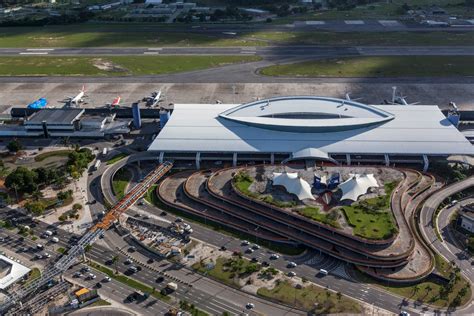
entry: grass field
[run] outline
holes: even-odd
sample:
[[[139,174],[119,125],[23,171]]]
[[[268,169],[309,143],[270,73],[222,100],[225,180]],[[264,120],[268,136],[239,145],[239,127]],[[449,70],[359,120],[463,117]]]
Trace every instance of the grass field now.
[[[154,205],[158,202],[158,198],[155,193],[155,191],[158,185],[157,184],[153,184],[147,191],[144,197],[147,202],[153,205]]]
[[[302,208],[295,208],[294,210],[300,214],[313,220],[338,228],[340,227],[340,224],[336,221],[338,220],[333,219],[327,214],[322,213],[319,208],[315,207],[306,206]]]
[[[62,157],[66,157],[74,150],[56,150],[58,151],[53,151],[41,153],[35,156],[35,158],[34,158],[36,162],[40,162],[50,157],[55,157],[57,156]]]
[[[365,283],[374,284],[388,291],[413,300],[431,304],[440,307],[449,307],[463,288],[465,288],[466,293],[459,299],[459,305],[463,305],[469,302],[472,292],[468,282],[463,278],[458,279],[455,283],[451,291],[447,293],[443,291],[444,286],[440,283],[436,281],[428,279],[417,284],[411,285],[397,285],[392,283],[388,284],[384,282],[376,280],[356,270],[355,274],[358,280]],[[436,259],[436,268],[439,273],[448,278],[454,270],[452,266],[439,256]]]
[[[113,178],[112,185],[113,191],[117,199],[119,200],[125,196],[125,192],[126,188],[130,182],[131,178],[131,172],[127,169],[123,169],[123,168],[119,170],[118,171]]]
[[[86,47],[164,47],[168,46],[179,47],[202,46],[212,47],[239,46],[264,46],[279,43],[346,46],[351,45],[424,45],[442,46],[457,45],[474,45],[474,32],[465,31],[455,32],[345,32],[338,33],[324,31],[314,32],[294,32],[290,31],[280,32],[273,31],[239,32],[235,37],[219,33],[207,34],[176,32],[169,32],[163,25],[151,24],[117,24],[87,24],[35,27],[5,27],[0,34],[0,47],[11,48]],[[330,18],[330,12],[340,13],[345,11],[329,11],[318,15],[307,15],[299,17],[305,20]],[[347,12],[359,14],[361,10],[352,10]]]
[[[408,77],[412,76],[427,77],[474,76],[474,56],[379,56],[377,57],[356,57],[325,59],[291,64],[277,65],[271,66],[261,69],[260,73],[269,76],[314,77]]]
[[[293,285],[286,281],[281,282],[272,289],[262,288],[258,289],[257,294],[265,298],[273,299],[306,311],[310,311],[319,314],[325,314],[346,313],[357,314],[361,312],[361,306],[356,302],[346,297],[325,289],[312,285],[306,286],[298,289]]]
[[[34,267],[36,268],[32,268],[28,275],[27,280],[26,278],[25,284],[29,284],[30,283],[34,280],[40,277],[41,276],[41,272],[38,268]]]
[[[15,56],[13,57],[0,57],[0,75],[5,76],[123,76],[156,75],[201,70],[231,64],[257,61],[261,58],[258,56],[112,56],[90,57],[66,57],[44,56]]]
[[[362,237],[370,239],[386,239],[391,237],[398,231],[390,208],[390,199],[391,193],[396,186],[395,182],[385,183],[385,195],[373,198],[362,200],[349,206],[344,206],[342,209],[348,222],[353,228],[353,234]]]
[[[114,156],[110,159],[108,160],[106,164],[109,165],[111,165],[119,161],[128,156],[129,155],[124,153],[120,153]]]
[[[228,285],[240,288],[241,286],[238,281],[241,278],[251,273],[247,273],[249,267],[254,267],[259,270],[261,265],[252,263],[246,259],[235,257],[229,259],[225,258],[218,258],[211,269],[208,269],[207,263],[199,262],[196,263],[191,267],[201,273],[208,275]]]

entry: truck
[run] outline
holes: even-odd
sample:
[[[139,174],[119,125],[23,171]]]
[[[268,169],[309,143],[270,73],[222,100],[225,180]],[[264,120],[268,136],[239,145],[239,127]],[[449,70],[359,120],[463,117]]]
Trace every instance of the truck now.
[[[104,149],[103,147],[102,156],[106,156],[108,150],[106,147]]]
[[[161,291],[162,296],[163,295],[167,295],[170,294],[174,292],[178,289],[178,287],[177,283],[173,282],[169,282]]]

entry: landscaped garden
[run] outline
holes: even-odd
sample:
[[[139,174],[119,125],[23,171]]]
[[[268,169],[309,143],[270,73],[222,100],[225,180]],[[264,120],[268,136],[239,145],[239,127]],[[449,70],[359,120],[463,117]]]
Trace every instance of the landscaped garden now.
[[[342,208],[346,217],[347,221],[353,228],[353,234],[362,237],[370,239],[386,239],[391,237],[397,233],[397,227],[390,208],[390,197],[393,190],[396,186],[396,182],[385,183],[385,195],[381,195],[373,198],[362,200],[349,206],[345,206]]]
[[[361,306],[353,300],[343,296],[341,293],[336,293],[314,285],[302,286],[296,286],[288,281],[277,280],[275,287],[271,289],[263,288],[258,289],[257,294],[265,298],[275,300],[302,310],[318,314],[327,314],[346,313],[357,314],[361,313]]]

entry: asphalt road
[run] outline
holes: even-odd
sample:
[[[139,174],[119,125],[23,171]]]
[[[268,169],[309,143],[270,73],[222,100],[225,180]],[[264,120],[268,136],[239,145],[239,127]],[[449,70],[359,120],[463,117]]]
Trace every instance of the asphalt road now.
[[[93,47],[87,48],[0,48],[0,56],[15,56],[19,55],[28,56],[51,56],[55,55],[62,56],[78,56],[119,55],[255,55],[259,55],[266,58],[285,57],[309,57],[313,58],[362,55],[432,55],[474,55],[474,47],[466,46],[436,46],[432,47],[414,46],[355,46],[349,47],[339,46],[335,47],[302,45],[279,45],[281,46],[251,47],[147,47],[125,48],[97,48]]]
[[[470,177],[464,180],[454,183],[442,189],[429,197],[424,204],[420,213],[420,224],[419,226],[425,240],[429,242],[431,247],[435,248],[437,253],[441,254],[447,261],[452,261],[461,269],[461,273],[471,282],[471,285],[474,284],[474,267],[472,266],[468,256],[460,255],[463,251],[462,249],[458,249],[454,246],[442,241],[438,239],[435,229],[435,224],[432,220],[435,211],[446,198],[466,189],[470,187],[474,186],[474,177]],[[440,222],[437,224],[442,227],[446,227],[449,219],[449,215],[454,209],[450,209],[451,210],[446,210],[440,214]],[[474,314],[474,306],[471,301],[471,304],[459,312],[463,314],[465,313]]]

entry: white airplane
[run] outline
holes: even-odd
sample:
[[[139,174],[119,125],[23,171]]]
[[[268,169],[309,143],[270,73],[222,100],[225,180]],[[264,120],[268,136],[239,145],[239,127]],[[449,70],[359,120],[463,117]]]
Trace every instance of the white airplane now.
[[[81,103],[85,101],[82,99],[86,97],[85,92],[85,87],[84,84],[81,90],[77,95],[73,97],[69,97],[67,98],[70,105],[74,105],[77,106]]]
[[[419,103],[419,102],[412,103],[408,103],[406,100],[406,96],[401,96],[403,95],[397,96],[396,94],[397,88],[398,87],[394,86],[392,88],[392,100],[388,103],[395,105],[415,105]]]
[[[162,101],[161,97],[162,95],[161,89],[150,94],[152,95],[144,98],[143,97],[143,101],[145,101],[147,106],[154,107],[156,107],[160,101]]]

